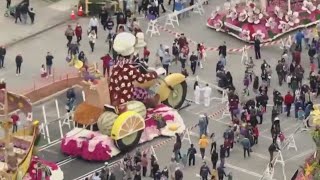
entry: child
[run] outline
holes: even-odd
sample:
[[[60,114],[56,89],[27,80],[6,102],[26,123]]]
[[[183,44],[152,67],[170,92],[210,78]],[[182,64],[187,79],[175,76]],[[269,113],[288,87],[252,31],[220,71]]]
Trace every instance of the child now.
[[[45,78],[47,75],[46,68],[45,70],[45,65],[43,64],[42,63],[40,71],[41,75],[41,78]]]
[[[182,163],[183,167],[186,167],[188,159],[188,158],[187,154],[183,154],[182,159]]]

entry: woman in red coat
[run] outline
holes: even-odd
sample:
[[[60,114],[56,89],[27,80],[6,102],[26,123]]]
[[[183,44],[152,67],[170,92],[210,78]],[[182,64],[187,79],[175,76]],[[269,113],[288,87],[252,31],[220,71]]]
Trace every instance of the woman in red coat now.
[[[255,126],[253,129],[254,143],[257,144],[258,144],[259,131],[258,126]]]
[[[77,40],[78,45],[80,45],[80,41],[82,40],[82,28],[80,24],[78,22],[75,29],[75,32]]]

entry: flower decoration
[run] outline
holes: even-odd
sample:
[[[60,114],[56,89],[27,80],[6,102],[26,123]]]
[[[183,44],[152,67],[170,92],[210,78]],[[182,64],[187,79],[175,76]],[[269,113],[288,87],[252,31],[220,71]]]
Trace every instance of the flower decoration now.
[[[282,19],[284,17],[284,13],[282,9],[278,6],[275,6],[274,11],[275,15],[280,19]]]
[[[254,10],[256,9],[256,4],[252,1],[248,1],[247,3],[247,7],[249,7],[249,9]]]
[[[289,30],[290,26],[287,22],[283,21],[280,21],[280,23],[278,27],[278,29],[279,29],[283,32],[287,32]]]
[[[247,11],[246,10],[242,10],[239,14],[238,20],[241,22],[244,22],[248,17]]]
[[[220,31],[223,26],[223,22],[220,20],[216,21],[213,25],[213,27],[217,30],[215,31]]]
[[[299,23],[300,22],[299,17],[298,19],[299,14],[298,12],[288,11],[288,12],[285,18],[286,18],[286,20],[290,26],[294,26],[294,25]]]
[[[303,5],[301,9],[304,11],[307,11],[310,15],[311,13],[312,12],[316,10],[316,8],[313,4],[313,3],[307,0],[304,0],[303,3]]]
[[[231,18],[233,22],[236,18],[237,19],[238,14],[235,8],[233,8],[229,10],[227,16],[225,17],[230,18]]]
[[[248,14],[248,22],[250,23],[259,24],[261,19],[263,18],[263,15],[259,9],[255,9],[254,11],[249,11]]]
[[[211,19],[213,19],[217,16],[220,9],[219,5],[217,8],[216,6],[216,10],[212,11],[211,15]]]
[[[240,37],[241,37],[246,40],[249,41],[250,41],[250,31],[248,30],[242,30],[241,34],[240,32]]]
[[[269,17],[271,18],[267,19],[265,26],[267,27],[271,27],[269,28],[274,29],[277,25],[277,24],[274,18],[273,17]]]
[[[257,38],[261,40],[265,38],[265,34],[260,30],[257,30],[256,32],[252,34],[252,37]]]

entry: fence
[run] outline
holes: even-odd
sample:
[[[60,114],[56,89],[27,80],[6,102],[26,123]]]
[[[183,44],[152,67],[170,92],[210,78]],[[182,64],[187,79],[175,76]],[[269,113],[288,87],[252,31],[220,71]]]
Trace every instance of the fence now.
[[[46,78],[41,78],[39,74],[39,76],[33,76],[32,78],[32,82],[30,82],[30,86],[25,88],[14,89],[10,89],[10,87],[9,86],[9,90],[14,92],[18,94],[22,94],[26,95],[27,94],[45,87],[62,81],[67,80],[74,78],[79,77],[79,72],[73,71],[75,72],[72,72],[62,73],[66,71],[59,72],[54,69],[53,69],[52,73],[52,77]]]

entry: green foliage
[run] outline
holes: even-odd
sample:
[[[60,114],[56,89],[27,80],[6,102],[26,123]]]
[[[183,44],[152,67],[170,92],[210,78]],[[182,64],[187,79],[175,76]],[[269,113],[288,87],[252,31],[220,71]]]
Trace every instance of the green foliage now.
[[[309,19],[303,19],[302,22],[302,24],[306,25],[307,24],[311,23],[311,20]]]
[[[318,20],[320,19],[320,14],[317,14],[316,17],[317,21]]]

